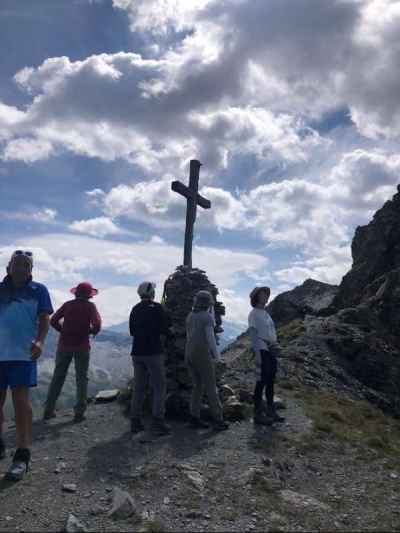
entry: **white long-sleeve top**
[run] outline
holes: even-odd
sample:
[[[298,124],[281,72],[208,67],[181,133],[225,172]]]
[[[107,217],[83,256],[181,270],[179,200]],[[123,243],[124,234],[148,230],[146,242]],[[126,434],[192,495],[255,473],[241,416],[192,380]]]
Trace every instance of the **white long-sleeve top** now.
[[[249,334],[251,338],[253,350],[257,353],[261,350],[267,350],[270,345],[277,344],[277,337],[275,325],[270,315],[265,309],[253,308],[248,317]]]
[[[205,311],[194,312],[192,311],[188,316],[186,322],[186,350],[187,354],[202,348],[203,346],[208,351],[214,359],[219,360],[220,356],[216,343],[214,328],[214,321],[212,316],[208,311],[204,310]]]

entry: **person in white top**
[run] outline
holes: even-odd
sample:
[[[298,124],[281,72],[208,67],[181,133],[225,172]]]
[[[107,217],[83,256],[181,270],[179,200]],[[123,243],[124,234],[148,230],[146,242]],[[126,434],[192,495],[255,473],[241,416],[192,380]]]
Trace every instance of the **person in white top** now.
[[[250,294],[250,303],[253,308],[249,314],[248,319],[249,332],[256,363],[256,384],[254,394],[254,424],[268,425],[274,422],[283,422],[285,419],[278,415],[274,406],[274,386],[277,369],[277,357],[280,351],[274,322],[265,308],[270,296],[270,289],[266,286],[261,287],[255,287]],[[265,414],[263,407],[262,398],[264,390],[267,404],[267,409]]]

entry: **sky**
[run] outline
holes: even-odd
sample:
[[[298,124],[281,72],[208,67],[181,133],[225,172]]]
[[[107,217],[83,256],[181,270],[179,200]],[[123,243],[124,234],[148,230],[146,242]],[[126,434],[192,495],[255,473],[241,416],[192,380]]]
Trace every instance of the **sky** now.
[[[302,283],[307,277],[337,285],[351,265],[351,242],[356,226],[368,223],[376,210],[395,193],[400,179],[400,39],[400,0],[110,0],[0,0],[0,271],[4,269],[14,248],[34,251],[34,279],[48,285],[55,307],[70,297],[69,289],[81,281],[90,280],[100,291],[96,301],[107,327],[124,322],[137,298],[136,287],[143,279],[157,282],[157,298],[161,297],[163,281],[182,263],[186,201],[170,189],[171,180],[188,181],[190,159],[202,162],[199,192],[213,203],[211,210],[198,209],[193,250],[193,266],[205,269],[211,281],[217,285],[230,322],[244,325],[249,311],[249,291],[256,285],[270,285],[273,296]]]

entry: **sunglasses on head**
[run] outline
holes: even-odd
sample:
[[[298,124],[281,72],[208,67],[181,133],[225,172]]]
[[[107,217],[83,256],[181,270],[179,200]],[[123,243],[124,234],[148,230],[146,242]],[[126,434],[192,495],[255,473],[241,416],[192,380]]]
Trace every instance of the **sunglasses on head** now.
[[[30,251],[16,250],[13,254],[13,256],[24,256],[32,258],[33,257],[33,253]]]

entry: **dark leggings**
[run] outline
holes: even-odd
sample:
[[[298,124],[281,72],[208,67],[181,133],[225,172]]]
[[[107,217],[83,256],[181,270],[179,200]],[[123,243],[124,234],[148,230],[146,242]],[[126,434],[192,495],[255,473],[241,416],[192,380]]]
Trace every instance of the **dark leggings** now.
[[[273,407],[274,389],[274,385],[277,368],[277,360],[274,354],[264,350],[261,350],[261,378],[256,383],[254,394],[254,404],[256,409],[260,408],[262,404],[262,396],[265,388],[265,395],[268,407]]]

